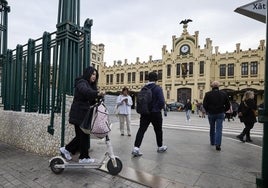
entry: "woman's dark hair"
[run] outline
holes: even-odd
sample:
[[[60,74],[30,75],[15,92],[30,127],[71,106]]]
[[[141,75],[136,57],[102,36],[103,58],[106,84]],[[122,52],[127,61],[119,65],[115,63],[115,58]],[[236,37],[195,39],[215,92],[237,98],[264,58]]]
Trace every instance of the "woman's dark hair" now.
[[[122,89],[122,93],[125,91],[129,92],[127,91],[129,91],[127,87],[125,87]]]
[[[84,70],[83,75],[77,78],[76,80],[84,79],[87,80],[92,87],[92,88],[97,90],[97,85],[99,76],[98,72],[94,67],[90,66],[88,67]],[[96,72],[96,78],[95,82],[91,83],[89,81],[90,78],[94,72],[95,70]]]

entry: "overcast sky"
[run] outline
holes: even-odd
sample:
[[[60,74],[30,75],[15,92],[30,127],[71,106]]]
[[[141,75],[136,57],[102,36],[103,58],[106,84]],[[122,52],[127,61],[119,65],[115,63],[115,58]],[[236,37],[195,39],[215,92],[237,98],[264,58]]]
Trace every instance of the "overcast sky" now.
[[[187,18],[194,20],[188,24],[188,32],[193,35],[195,31],[199,31],[199,45],[203,48],[206,38],[210,38],[214,47],[219,45],[219,51],[222,53],[235,51],[236,43],[241,43],[242,50],[253,49],[257,48],[260,40],[265,39],[266,35],[266,29],[265,24],[234,12],[235,9],[246,4],[253,2],[253,0],[226,0],[222,1],[216,0],[125,0],[80,0],[81,5],[80,14],[81,19],[80,21],[81,27],[87,18],[93,19],[92,34],[92,42],[95,44],[103,43],[105,46],[105,55],[104,60],[108,65],[112,65],[114,60],[121,60],[128,59],[129,63],[136,61],[136,57],[139,57],[141,62],[149,60],[149,56],[152,55],[154,60],[163,58],[161,52],[163,45],[167,45],[167,50],[171,51],[172,39],[173,35],[180,36],[183,30],[182,26],[179,22]],[[58,0],[7,0],[11,10],[9,14],[8,48],[13,49],[19,44],[26,44],[29,38],[36,39],[42,36],[44,31],[51,32],[56,31],[57,16],[58,10]]]

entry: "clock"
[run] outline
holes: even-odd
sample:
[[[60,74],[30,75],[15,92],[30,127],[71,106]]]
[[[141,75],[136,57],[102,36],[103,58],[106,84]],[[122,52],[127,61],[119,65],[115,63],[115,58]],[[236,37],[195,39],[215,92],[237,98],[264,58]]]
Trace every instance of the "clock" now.
[[[180,50],[181,54],[185,55],[185,54],[189,53],[190,49],[189,45],[185,44],[186,45],[182,45],[180,48]]]

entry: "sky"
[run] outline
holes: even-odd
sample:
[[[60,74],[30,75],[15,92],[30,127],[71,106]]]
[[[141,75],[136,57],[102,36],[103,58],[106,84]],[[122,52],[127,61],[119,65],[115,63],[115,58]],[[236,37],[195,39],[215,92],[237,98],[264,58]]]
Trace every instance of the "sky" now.
[[[236,48],[236,43],[241,43],[241,49],[246,50],[250,48],[254,49],[258,48],[259,41],[266,38],[266,28],[265,24],[235,12],[233,11],[239,7],[253,2],[255,0],[226,0],[222,1],[214,0],[154,0],[80,0],[80,24],[82,27],[86,18],[93,19],[93,25],[91,29],[91,39],[94,44],[105,44],[105,49],[104,60],[107,65],[113,65],[114,61],[127,59],[128,63],[135,63],[138,56],[141,62],[147,62],[151,55],[153,60],[162,59],[162,48],[165,44],[169,52],[172,47],[172,35],[179,37],[183,31],[182,24],[179,24],[181,20],[188,19],[193,20],[188,25],[188,32],[192,35],[199,30],[199,43],[201,48],[204,48],[206,38],[211,38],[213,47],[218,46],[220,53],[233,52]],[[8,20],[8,49],[15,49],[17,44],[26,44],[30,38],[35,39],[42,37],[45,31],[52,33],[56,30],[59,0],[7,0],[8,4],[11,8]]]

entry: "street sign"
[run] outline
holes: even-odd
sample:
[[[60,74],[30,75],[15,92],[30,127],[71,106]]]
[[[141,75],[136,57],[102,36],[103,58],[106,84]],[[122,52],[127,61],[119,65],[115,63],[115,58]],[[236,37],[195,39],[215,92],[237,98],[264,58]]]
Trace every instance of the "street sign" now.
[[[237,8],[237,9],[233,10],[236,12],[254,19],[264,23],[266,23],[266,15],[267,9],[266,11],[267,4],[267,0],[258,0],[253,2]]]

